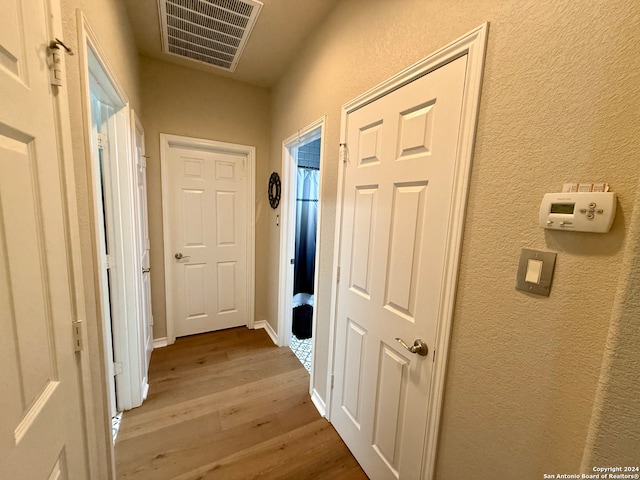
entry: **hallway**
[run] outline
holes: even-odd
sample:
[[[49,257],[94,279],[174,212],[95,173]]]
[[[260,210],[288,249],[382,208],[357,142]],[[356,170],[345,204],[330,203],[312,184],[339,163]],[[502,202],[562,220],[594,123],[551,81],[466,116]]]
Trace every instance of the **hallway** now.
[[[236,328],[207,334],[180,338],[174,345],[154,351],[150,369],[150,394],[140,408],[125,412],[116,445],[118,479],[188,480],[203,479],[309,479],[313,478],[350,479],[367,478],[331,425],[320,416],[312,404],[308,392],[309,374],[289,349],[274,346],[265,331]]]

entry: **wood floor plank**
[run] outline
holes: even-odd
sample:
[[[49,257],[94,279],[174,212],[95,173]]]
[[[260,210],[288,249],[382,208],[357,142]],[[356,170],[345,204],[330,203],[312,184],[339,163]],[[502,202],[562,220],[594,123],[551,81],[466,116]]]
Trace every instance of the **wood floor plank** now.
[[[203,465],[225,458],[239,451],[245,451],[286,432],[281,426],[275,415],[267,415],[248,424],[225,431],[223,435],[216,431],[208,431],[201,421],[194,420],[180,424],[171,428],[159,431],[155,434],[124,442],[116,452],[118,478],[123,479],[150,480],[171,480],[187,472],[192,471]]]
[[[274,346],[265,331],[236,328],[213,333],[181,338],[173,345],[154,351],[149,375],[150,389],[149,397],[142,406],[124,413],[116,446],[117,478],[142,480],[267,479],[363,479],[367,478],[331,425],[318,414],[308,395],[309,375],[289,349]]]
[[[339,470],[336,464],[345,464],[345,471],[350,469],[356,461],[345,461],[344,455],[346,448],[341,442],[334,441],[335,432],[326,420],[318,418],[313,422],[264,442],[259,443],[255,447],[243,450],[221,460],[215,461],[179,476],[175,480],[207,480],[214,479],[237,480],[262,479],[302,479],[341,478],[327,476],[327,472]],[[355,479],[366,479],[363,472],[360,476],[348,477]]]
[[[293,389],[300,390],[300,382],[308,382],[308,374],[304,371],[297,371],[293,373],[286,373],[264,379],[207,395],[200,396],[181,402],[180,411],[176,411],[175,404],[159,408],[138,409],[133,411],[122,420],[122,430],[118,437],[121,441],[164,428],[186,421],[220,411],[228,412],[237,406],[245,404],[238,399],[258,399],[267,392],[272,390],[289,392]],[[235,421],[235,424],[244,423]]]
[[[181,402],[218,391],[222,391],[283,373],[299,371],[299,361],[283,349],[279,349],[270,354],[259,354],[241,359],[236,359],[205,367],[200,366],[187,370],[183,370],[168,378],[164,377],[156,382],[150,374],[150,392],[147,400],[148,408],[159,408]]]

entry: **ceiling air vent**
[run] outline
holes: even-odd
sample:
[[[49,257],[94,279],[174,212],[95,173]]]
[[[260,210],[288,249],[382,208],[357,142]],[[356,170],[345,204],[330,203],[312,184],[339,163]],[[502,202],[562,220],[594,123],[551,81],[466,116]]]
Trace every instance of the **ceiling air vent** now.
[[[165,52],[208,64],[229,71],[234,71],[262,7],[262,3],[254,0],[158,0],[161,20],[163,47]]]

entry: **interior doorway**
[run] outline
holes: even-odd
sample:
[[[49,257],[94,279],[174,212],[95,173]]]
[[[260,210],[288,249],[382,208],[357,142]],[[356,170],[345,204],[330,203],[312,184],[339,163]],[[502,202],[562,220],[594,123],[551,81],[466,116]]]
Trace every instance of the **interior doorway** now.
[[[91,123],[91,132],[90,143],[94,170],[96,234],[99,267],[99,287],[100,291],[102,316],[104,328],[105,358],[107,366],[107,377],[109,397],[109,410],[111,417],[115,418],[118,413],[114,365],[113,322],[112,309],[118,302],[118,292],[117,279],[113,274],[110,260],[115,253],[115,234],[113,208],[111,191],[112,187],[111,170],[107,167],[109,157],[112,152],[105,148],[109,138],[109,120],[114,114],[114,105],[111,98],[101,86],[95,76],[90,73]]]
[[[433,479],[439,428],[464,221],[488,25],[484,24],[343,106],[340,141],[349,149],[348,159],[339,170],[336,229],[338,242],[334,266],[331,354],[329,360],[332,380],[328,418],[370,478]]]
[[[324,122],[322,118],[285,140],[283,155],[283,182],[285,194],[283,199],[282,210],[281,250],[286,261],[281,263],[285,266],[281,271],[281,290],[279,312],[279,343],[283,346],[289,346],[312,376],[314,336],[316,326],[317,272],[316,267],[319,254],[319,234],[321,186],[322,150],[322,138]]]
[[[167,343],[172,344],[179,337],[245,325],[249,328],[254,327],[255,243],[255,147],[161,133],[160,137],[161,147],[161,170],[163,201],[165,288],[167,316]]]
[[[290,341],[290,347],[308,371],[311,372],[312,342],[312,327],[315,293],[315,279],[319,186],[320,154],[321,138],[317,137],[297,148],[297,154],[295,210],[294,247],[294,272],[292,298],[292,325]]]
[[[99,304],[108,399],[108,409],[112,417],[118,413],[141,405],[148,391],[148,365],[142,333],[149,324],[143,323],[150,318],[143,315],[143,267],[139,251],[140,218],[138,200],[140,186],[138,168],[132,151],[137,150],[131,111],[128,100],[105,59],[104,55],[86,21],[82,17],[83,39],[81,50],[84,106],[87,120],[85,134],[89,141],[86,147],[93,203],[93,231],[96,256],[94,265],[97,278],[95,295]]]

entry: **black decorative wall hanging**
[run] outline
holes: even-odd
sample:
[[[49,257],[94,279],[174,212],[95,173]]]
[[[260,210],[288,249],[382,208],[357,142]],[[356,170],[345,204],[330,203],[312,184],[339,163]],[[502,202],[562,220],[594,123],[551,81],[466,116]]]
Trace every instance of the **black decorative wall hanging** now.
[[[281,182],[278,173],[274,172],[270,175],[268,190],[268,194],[270,206],[275,210],[278,206],[280,201],[281,195]]]

